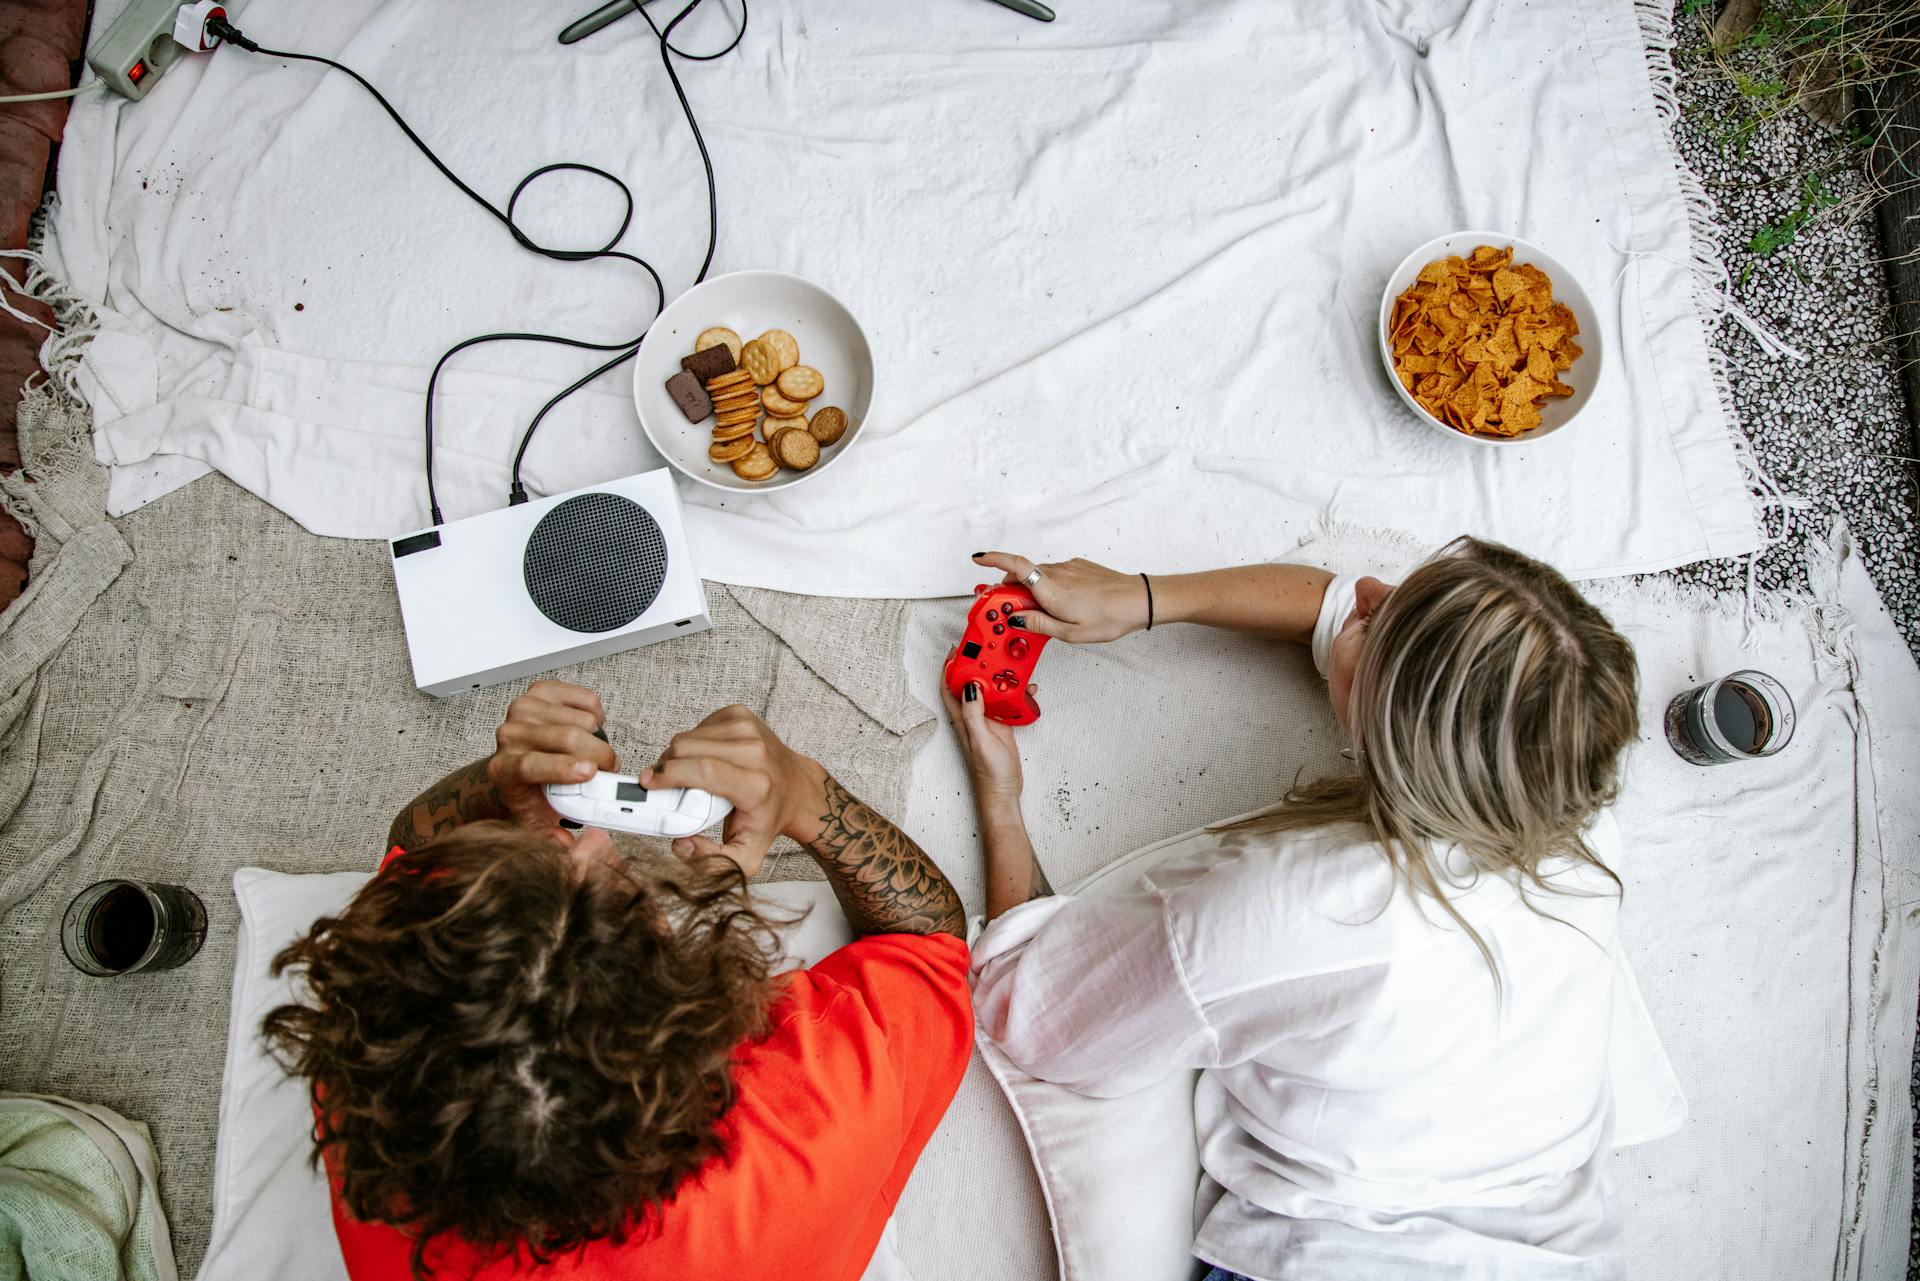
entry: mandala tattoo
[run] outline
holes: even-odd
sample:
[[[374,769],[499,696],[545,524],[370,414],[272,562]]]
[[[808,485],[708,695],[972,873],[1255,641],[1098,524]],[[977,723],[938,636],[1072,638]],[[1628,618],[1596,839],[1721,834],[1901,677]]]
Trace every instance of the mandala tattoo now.
[[[449,775],[422,793],[397,816],[389,832],[389,848],[396,846],[409,851],[420,848],[460,826],[473,822],[509,818],[508,813],[489,775],[487,759],[482,759]]]
[[[827,810],[821,817],[826,829],[808,847],[827,873],[836,894],[858,933],[948,933],[965,938],[965,914],[956,891],[941,871],[911,838],[828,776],[826,783]]]

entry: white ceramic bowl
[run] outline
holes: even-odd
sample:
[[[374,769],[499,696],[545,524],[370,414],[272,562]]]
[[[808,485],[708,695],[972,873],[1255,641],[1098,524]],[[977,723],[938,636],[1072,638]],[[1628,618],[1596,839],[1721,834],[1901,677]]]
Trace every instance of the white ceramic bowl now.
[[[634,398],[641,425],[652,445],[674,468],[696,481],[719,489],[744,492],[769,492],[797,485],[822,473],[853,448],[865,424],[875,391],[875,371],[869,339],[848,308],[830,292],[795,275],[758,269],[714,277],[681,294],[655,319],[634,359]],[[713,462],[707,454],[712,441],[712,418],[690,424],[665,389],[665,381],[681,370],[681,358],[691,353],[698,333],[715,325],[733,329],[745,342],[774,327],[793,334],[803,363],[820,371],[825,390],[809,403],[809,413],[830,405],[847,413],[848,429],[836,443],[822,448],[820,461],[804,472],[782,468],[773,478],[757,483],[738,478],[730,464]]]
[[[1598,383],[1604,358],[1600,328],[1591,301],[1572,271],[1539,247],[1509,234],[1472,230],[1455,232],[1429,242],[1410,253],[1389,277],[1382,297],[1378,322],[1378,345],[1388,381],[1402,400],[1419,419],[1452,439],[1490,447],[1529,443],[1565,429],[1580,414]],[[1427,413],[1401,383],[1395,373],[1389,327],[1394,300],[1415,283],[1421,270],[1429,263],[1450,256],[1468,256],[1479,245],[1513,246],[1515,263],[1532,263],[1551,279],[1555,300],[1569,306],[1581,329],[1575,341],[1585,350],[1570,369],[1561,373],[1561,381],[1574,389],[1571,396],[1549,399],[1539,409],[1542,425],[1511,437],[1463,433]]]

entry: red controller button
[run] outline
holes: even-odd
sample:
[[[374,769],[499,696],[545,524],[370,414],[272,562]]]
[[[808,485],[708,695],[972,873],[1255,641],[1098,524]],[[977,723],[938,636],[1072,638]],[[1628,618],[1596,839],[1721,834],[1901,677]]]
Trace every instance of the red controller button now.
[[[1017,660],[1024,659],[1030,651],[1030,644],[1026,637],[1016,636],[1007,642],[1007,652],[1012,659]]]

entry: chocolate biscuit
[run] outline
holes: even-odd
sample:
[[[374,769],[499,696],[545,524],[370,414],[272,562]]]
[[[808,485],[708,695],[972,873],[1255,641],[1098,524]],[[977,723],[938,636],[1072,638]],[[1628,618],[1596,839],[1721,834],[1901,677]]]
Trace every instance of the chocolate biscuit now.
[[[685,417],[691,422],[698,422],[708,417],[712,411],[711,401],[699,378],[692,371],[684,370],[665,381],[665,388]],[[726,355],[726,348],[717,349]]]
[[[682,370],[690,372],[703,383],[735,369],[736,363],[732,351],[723,344],[707,347],[681,359]]]

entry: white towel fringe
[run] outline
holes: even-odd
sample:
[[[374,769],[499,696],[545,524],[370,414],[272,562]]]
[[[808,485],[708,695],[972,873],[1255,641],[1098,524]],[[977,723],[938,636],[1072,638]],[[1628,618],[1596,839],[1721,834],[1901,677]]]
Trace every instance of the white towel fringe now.
[[[57,197],[50,194],[34,216],[27,250],[0,250],[0,259],[14,259],[25,266],[19,273],[0,265],[0,284],[17,294],[43,302],[51,309],[55,321],[51,325],[11,304],[0,293],[0,311],[47,331],[38,353],[42,370],[60,391],[75,402],[84,403],[77,376],[89,344],[101,329],[95,312],[49,264],[43,252],[46,227]],[[39,380],[29,379],[30,390]]]
[[[1636,11],[1655,108],[1667,129],[1671,158],[1687,211],[1696,307],[1709,334],[1729,317],[1749,332],[1768,354],[1804,363],[1809,357],[1768,331],[1733,300],[1717,207],[1689,166],[1681,159],[1674,130],[1683,112],[1677,92],[1678,72],[1674,65],[1674,7],[1670,0],[1636,0]],[[1792,513],[1812,506],[1804,497],[1785,493],[1761,465],[1740,422],[1723,353],[1711,341],[1706,345],[1712,383],[1728,424],[1728,436],[1759,508],[1764,543],[1746,558],[1745,646],[1758,643],[1753,630],[1758,599],[1757,560],[1766,550],[1786,540],[1792,529]],[[1769,509],[1781,511],[1781,526],[1777,535],[1766,528]]]

